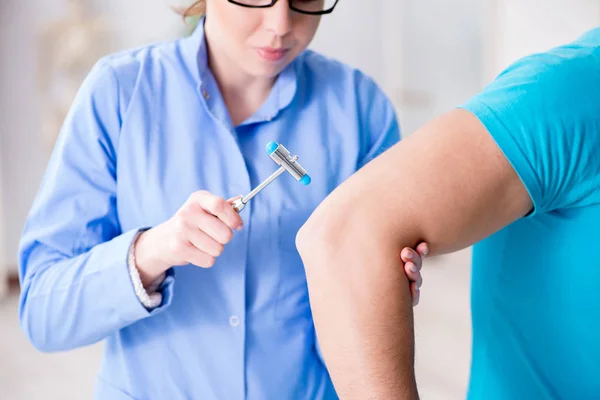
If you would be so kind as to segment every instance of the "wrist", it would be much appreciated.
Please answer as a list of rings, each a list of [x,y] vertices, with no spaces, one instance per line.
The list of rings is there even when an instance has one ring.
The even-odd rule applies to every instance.
[[[143,284],[144,288],[148,289],[160,276],[164,275],[165,271],[171,267],[157,255],[155,251],[156,247],[153,243],[152,238],[154,233],[152,228],[141,233],[133,244],[134,257],[136,266],[141,280]]]

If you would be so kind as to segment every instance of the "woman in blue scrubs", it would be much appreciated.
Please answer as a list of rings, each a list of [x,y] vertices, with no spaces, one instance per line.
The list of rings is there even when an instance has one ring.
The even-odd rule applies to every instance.
[[[41,187],[27,220],[20,247],[21,325],[31,341],[41,351],[68,350],[106,339],[105,352],[96,387],[96,399],[325,399],[337,397],[320,355],[312,320],[303,265],[295,246],[295,234],[314,209],[336,186],[400,138],[393,106],[372,80],[360,72],[307,49],[323,15],[333,11],[336,1],[318,0],[209,0],[195,3],[186,13],[204,15],[191,37],[110,55],[100,60],[83,83],[64,124]],[[287,146],[313,178],[309,186],[301,186],[290,174],[282,175],[237,214],[231,205],[232,199],[253,189],[278,168],[265,151],[265,144],[274,141]],[[421,280],[418,270],[426,247],[422,243],[416,252],[407,248],[402,256],[416,298]]]

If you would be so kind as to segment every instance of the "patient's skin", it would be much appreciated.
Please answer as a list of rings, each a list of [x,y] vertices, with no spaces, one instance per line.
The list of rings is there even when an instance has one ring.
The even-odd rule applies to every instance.
[[[376,159],[349,179],[324,201],[299,233],[297,243],[305,265],[315,324],[325,359],[340,397],[344,399],[413,399],[418,397],[414,372],[414,338],[411,299],[406,276],[396,268],[398,249],[425,241],[429,244],[432,254],[448,253],[467,247],[528,213],[533,208],[528,194],[517,175],[478,119],[465,110],[455,110],[433,121]]]

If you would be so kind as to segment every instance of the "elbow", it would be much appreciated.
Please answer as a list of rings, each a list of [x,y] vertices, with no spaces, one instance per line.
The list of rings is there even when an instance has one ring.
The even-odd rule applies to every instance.
[[[38,311],[37,313],[27,300],[27,289],[23,287],[21,294],[19,309],[19,322],[21,330],[30,343],[32,344],[34,348],[41,352],[46,353],[57,351],[57,346],[51,341],[46,329],[45,328]]]
[[[295,241],[297,250],[303,262],[305,269],[306,269],[312,265],[309,261],[309,257],[313,257],[314,255],[312,251],[311,251],[314,245],[314,238],[311,233],[315,230],[314,225],[312,222],[311,217],[299,230],[296,236],[296,241]]]
[[[311,216],[298,231],[295,241],[296,247],[302,259],[305,261],[307,257],[312,255],[311,249],[314,244],[314,238],[312,234],[315,230],[315,225],[313,221],[313,216]]]
[[[28,297],[29,285],[22,286],[20,297],[19,308],[19,319],[20,329],[31,344],[39,351],[43,353],[49,353],[70,350],[76,347],[72,345],[68,335],[65,335],[67,325],[65,320],[59,316],[55,315],[51,315],[47,306],[48,302],[40,299]]]
[[[33,265],[29,259],[29,253],[22,243],[22,248],[19,255],[21,260],[20,271],[20,289],[18,309],[19,324],[21,331],[34,348],[43,353],[50,353],[58,350],[57,344],[52,341],[51,329],[49,329],[50,322],[48,314],[48,305],[50,300],[47,296],[39,297],[35,295],[36,288],[39,286],[40,274],[32,271],[41,269],[39,266]]]
[[[43,353],[52,353],[71,350],[77,348],[71,341],[59,334],[58,334],[48,327],[49,323],[40,318],[40,316],[25,310],[20,316],[20,327],[25,336],[35,349]]]
[[[23,331],[29,341],[33,346],[37,350],[42,353],[52,353],[57,352],[60,350],[58,346],[53,346],[48,340],[43,340],[40,336],[36,335],[30,330],[21,325]]]
[[[321,209],[317,209],[304,225],[299,230],[296,237],[296,246],[303,262],[313,317],[317,320],[322,320],[324,316],[330,315],[331,299],[337,291],[345,288],[339,285],[345,278],[353,274],[348,272],[348,264],[344,258],[344,246],[340,246],[340,237],[336,228],[336,218],[333,214],[323,213]]]
[[[334,224],[334,217],[323,212],[318,208],[299,230],[296,237],[296,246],[307,270],[312,269],[313,265],[319,264],[318,260],[326,257],[326,250],[332,247],[332,241],[335,237],[332,233]]]
[[[34,348],[43,353],[49,353],[59,351],[59,346],[55,343],[53,343],[47,332],[36,313],[32,312],[26,303],[21,303],[19,314],[20,329],[31,344],[32,344]]]
[[[296,246],[304,264],[309,290],[326,285],[336,285],[340,282],[359,288],[367,285],[368,275],[375,272],[380,275],[395,279],[403,273],[403,269],[398,267],[400,263],[399,255],[402,248],[406,246],[416,246],[417,229],[411,223],[404,229],[397,228],[383,212],[365,207],[354,207],[352,203],[343,199],[322,203],[301,228],[296,237]]]
[[[343,208],[338,202],[334,208],[328,203],[322,203],[301,228],[296,237],[296,247],[303,261],[309,284],[315,285],[327,278],[332,278],[337,275],[346,273],[347,257],[351,254],[351,250],[354,243],[361,238],[363,232],[352,229],[360,220],[360,216],[355,214],[344,217]]]

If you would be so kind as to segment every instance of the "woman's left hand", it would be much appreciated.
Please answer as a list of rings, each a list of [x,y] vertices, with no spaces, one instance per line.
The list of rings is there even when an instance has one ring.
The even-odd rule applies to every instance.
[[[420,290],[423,280],[421,275],[422,259],[428,254],[429,250],[427,243],[423,242],[416,247],[416,251],[408,247],[404,248],[401,252],[401,258],[404,263],[404,270],[410,282],[410,289],[414,307],[419,303]]]

